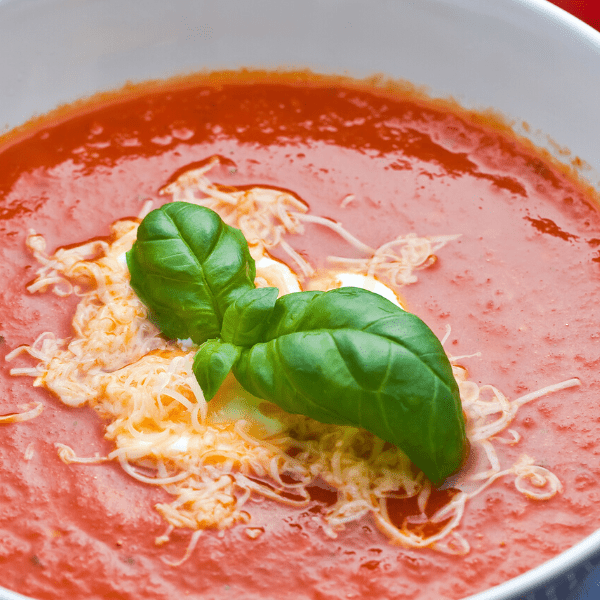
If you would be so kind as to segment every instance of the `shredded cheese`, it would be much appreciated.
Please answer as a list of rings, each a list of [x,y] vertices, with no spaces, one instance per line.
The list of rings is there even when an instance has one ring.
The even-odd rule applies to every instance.
[[[309,488],[319,477],[337,491],[337,501],[325,511],[320,521],[326,534],[333,537],[350,522],[372,514],[380,529],[394,542],[412,548],[431,547],[446,553],[465,554],[470,544],[457,532],[467,501],[501,477],[514,474],[516,488],[530,498],[545,500],[563,489],[557,477],[526,456],[504,469],[493,442],[517,444],[521,434],[508,428],[519,407],[541,395],[579,384],[578,380],[570,380],[511,401],[493,386],[475,384],[457,361],[465,357],[450,358],[467,418],[469,441],[488,464],[472,472],[461,472],[446,484],[460,490],[432,515],[427,509],[432,486],[401,451],[362,429],[322,424],[300,415],[291,415],[246,393],[231,376],[208,405],[191,370],[195,348],[190,340],[165,340],[147,318],[147,311],[131,289],[124,254],[135,241],[138,222],[127,220],[112,225],[112,241],[94,241],[47,255],[44,237],[30,230],[26,243],[41,266],[29,292],[51,291],[60,296],[75,293],[82,296],[73,319],[74,336],[68,340],[56,339],[52,333],[44,332],[30,345],[17,348],[6,359],[12,360],[25,352],[38,362],[34,367],[13,368],[10,373],[35,377],[34,384],[50,390],[69,406],[90,405],[107,421],[106,436],[115,446],[107,456],[80,457],[63,442],[55,444],[64,463],[100,463],[115,459],[132,478],[164,488],[174,500],[155,505],[170,527],[155,543],[166,543],[174,527],[195,530],[181,563],[189,557],[205,528],[226,529],[238,523],[250,523],[247,503],[258,495],[299,508],[311,503]],[[422,238],[410,233],[373,249],[330,220],[308,214],[307,205],[289,193],[264,187],[239,190],[222,188],[211,183],[205,174],[215,163],[214,159],[201,168],[184,173],[161,192],[217,211],[226,222],[242,229],[257,264],[257,285],[276,285],[282,294],[300,290],[316,270],[285,241],[284,235],[303,232],[306,222],[326,226],[366,257],[362,259],[331,258],[340,267],[312,282],[319,290],[354,284],[382,294],[403,307],[403,302],[389,286],[407,285],[417,280],[414,271],[432,264],[437,251],[457,236]],[[395,498],[416,498],[420,514],[409,516],[400,525],[390,519],[388,501]],[[27,412],[0,418],[0,422],[13,422],[35,417],[43,408],[39,405]],[[295,269],[273,259],[268,252],[277,246],[287,253]],[[251,540],[262,534],[261,528],[245,528]],[[434,533],[425,534],[425,525],[436,525]],[[505,430],[512,438],[498,437]]]
[[[33,419],[41,414],[43,410],[43,404],[39,403],[35,403],[34,408],[17,413],[13,413],[6,415],[0,416],[0,424],[6,424],[13,423],[22,422]]]
[[[33,458],[35,454],[35,450],[34,443],[30,442],[26,448],[26,449],[24,453],[24,459],[28,461],[29,461]]]
[[[172,195],[174,201],[184,201],[208,207],[218,213],[225,222],[240,229],[248,242],[253,258],[257,260],[270,250],[278,247],[286,253],[297,268],[303,280],[315,275],[315,269],[283,239],[286,234],[304,234],[306,222],[330,228],[365,258],[329,257],[330,262],[346,271],[377,277],[393,286],[402,286],[418,281],[414,271],[430,266],[436,259],[434,254],[449,242],[457,239],[460,235],[420,237],[413,233],[399,237],[376,248],[368,246],[349,232],[339,223],[323,217],[309,214],[307,205],[291,193],[272,188],[257,187],[241,190],[226,188],[213,184],[205,174],[218,163],[218,157],[212,157],[202,167],[182,173],[177,179],[161,189],[160,193]],[[345,198],[350,202],[355,197],[350,195]]]

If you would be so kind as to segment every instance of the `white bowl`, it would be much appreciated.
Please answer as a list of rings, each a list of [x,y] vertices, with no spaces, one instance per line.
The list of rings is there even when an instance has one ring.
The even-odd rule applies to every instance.
[[[600,190],[600,34],[545,0],[305,0],[296,3],[279,0],[188,0],[85,0],[0,0],[0,132],[24,123],[35,114],[42,114],[63,103],[121,86],[126,82],[162,78],[187,72],[251,67],[267,69],[305,69],[361,78],[378,73],[424,86],[433,97],[452,97],[465,107],[500,111],[516,131],[558,156],[558,147],[570,149],[569,161],[578,156],[583,162],[581,175]],[[506,600],[517,597],[552,598],[551,592],[534,592],[568,577],[570,582],[582,575],[579,567],[600,551],[600,531],[563,554],[511,581],[471,597],[472,600]],[[15,600],[24,596],[0,589],[0,600]]]

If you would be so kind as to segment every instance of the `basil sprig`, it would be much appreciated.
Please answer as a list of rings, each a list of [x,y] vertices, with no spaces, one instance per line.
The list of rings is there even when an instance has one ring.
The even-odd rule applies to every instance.
[[[271,401],[290,413],[303,414],[324,423],[360,426],[402,449],[436,486],[460,467],[467,450],[464,419],[457,385],[440,342],[423,321],[376,294],[357,288],[342,288],[324,292],[297,292],[277,298],[276,288],[255,289],[249,278],[255,269],[243,236],[231,233],[232,227],[215,225],[218,216],[207,209],[183,203],[173,203],[149,214],[141,224],[138,239],[128,256],[133,286],[166,336],[186,338],[203,343],[195,356],[193,370],[207,400],[212,398],[231,369],[241,385],[253,395]],[[242,242],[227,254],[213,254],[218,245],[213,243],[203,246],[203,241],[214,239],[205,232],[218,230]],[[172,258],[174,248],[187,248],[185,265],[190,265],[189,271]],[[160,240],[169,239],[167,261],[161,254]],[[185,224],[185,233],[177,240],[178,227],[171,222]],[[207,271],[221,274],[205,283]],[[215,299],[207,302],[205,285]],[[169,235],[159,229],[163,223]]]

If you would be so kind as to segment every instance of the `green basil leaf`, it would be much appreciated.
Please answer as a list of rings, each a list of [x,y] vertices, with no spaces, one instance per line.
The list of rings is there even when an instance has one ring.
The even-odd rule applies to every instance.
[[[236,298],[254,287],[255,264],[249,252],[246,240],[239,230],[229,226],[212,210],[185,202],[173,202],[149,213],[138,227],[137,240],[127,255],[132,287],[138,296],[150,310],[150,317],[166,337],[183,339],[190,338],[197,344],[219,336],[225,311]]]
[[[326,292],[303,292],[287,295],[278,299],[263,341],[243,350],[233,369],[236,379],[252,394],[275,403],[288,412],[303,414],[322,422],[360,426],[401,448],[435,485],[460,468],[467,449],[464,421],[458,389],[450,364],[439,341],[423,321],[376,294],[357,288],[342,288]]]
[[[219,340],[209,340],[202,345],[194,357],[193,367],[193,371],[207,401],[211,400],[215,395],[228,374],[239,357],[241,352],[241,348],[228,343],[224,343]]]
[[[238,297],[227,309],[224,315],[221,333],[221,338],[225,341],[236,345],[249,347],[262,340],[278,296],[278,289],[272,287],[253,289]]]

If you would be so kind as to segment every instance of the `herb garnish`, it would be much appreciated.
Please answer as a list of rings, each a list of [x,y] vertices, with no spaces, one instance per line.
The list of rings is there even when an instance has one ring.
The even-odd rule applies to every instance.
[[[176,201],[151,212],[139,226],[137,239],[127,257],[133,289],[150,310],[150,317],[168,338],[189,338],[201,345],[195,357],[193,370],[207,400],[212,399],[230,370],[246,390],[292,413],[299,413],[326,423],[360,426],[402,449],[436,486],[460,467],[467,449],[464,419],[457,385],[450,364],[439,341],[423,321],[376,294],[357,288],[342,288],[324,292],[296,292],[277,298],[277,288],[254,288],[255,265],[242,232],[225,224],[211,209]]]

